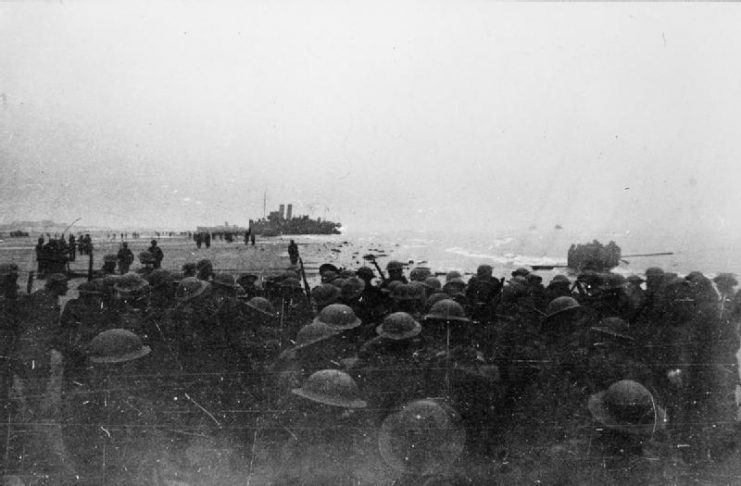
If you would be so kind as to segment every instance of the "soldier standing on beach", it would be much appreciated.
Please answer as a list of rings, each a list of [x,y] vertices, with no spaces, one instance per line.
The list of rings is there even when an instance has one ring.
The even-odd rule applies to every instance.
[[[128,272],[130,266],[134,260],[134,256],[132,251],[128,247],[127,242],[123,242],[118,252],[117,257],[120,273],[122,275]]]
[[[290,259],[291,265],[296,265],[298,261],[299,257],[299,250],[297,244],[293,241],[295,240],[290,240],[290,242],[288,248],[288,254]]]
[[[161,268],[161,263],[164,257],[163,252],[161,248],[157,246],[157,240],[151,240],[151,245],[148,251],[153,255],[154,259],[154,263],[153,268],[157,269]]]
[[[69,249],[69,261],[75,261],[76,257],[76,242],[75,238],[73,234],[69,234],[69,241],[68,245]]]

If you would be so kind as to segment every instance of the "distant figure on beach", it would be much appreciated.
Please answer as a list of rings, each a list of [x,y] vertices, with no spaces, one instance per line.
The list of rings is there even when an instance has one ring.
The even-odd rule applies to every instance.
[[[250,235],[251,245],[254,246],[255,246],[255,233],[253,232],[252,231]]]
[[[210,248],[211,240],[211,235],[210,233],[206,233],[204,238],[204,242],[205,244],[207,249]]]
[[[123,242],[118,252],[117,257],[119,269],[121,275],[128,273],[130,265],[134,262],[134,256],[132,251],[128,247],[127,242]]]
[[[69,234],[69,241],[68,245],[69,249],[69,261],[75,261],[76,259],[76,240],[73,234]]]
[[[290,242],[288,248],[288,254],[290,259],[291,265],[296,265],[298,261],[299,257],[299,250],[297,244],[293,241],[295,240],[290,240]]]
[[[246,246],[248,245],[250,241],[251,229],[252,228],[248,228],[245,232],[244,238],[244,242]]]
[[[156,269],[161,268],[161,263],[164,257],[163,252],[161,248],[157,246],[157,240],[151,240],[151,245],[148,251],[153,255],[154,259],[153,268]]]
[[[35,248],[37,263],[37,274],[42,275],[45,271],[45,263],[42,256],[44,247],[45,241],[43,236],[38,238],[36,247]]]

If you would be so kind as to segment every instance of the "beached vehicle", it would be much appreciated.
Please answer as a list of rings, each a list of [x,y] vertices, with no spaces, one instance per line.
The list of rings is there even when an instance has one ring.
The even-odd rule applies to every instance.
[[[610,241],[606,246],[595,239],[593,242],[584,244],[572,244],[567,253],[567,261],[566,265],[559,264],[551,265],[532,265],[531,268],[536,271],[541,270],[551,270],[555,268],[566,268],[575,273],[587,272],[605,273],[609,272],[616,267],[622,262],[628,264],[626,257],[651,257],[672,255],[674,252],[668,252],[622,255],[621,249],[614,241]]]
[[[583,244],[572,244],[568,251],[567,260],[567,267],[574,269],[578,272],[589,270],[597,272],[607,272],[619,265],[621,258],[621,249],[614,241],[610,241],[607,245],[603,245],[599,241],[595,240],[591,243]]]

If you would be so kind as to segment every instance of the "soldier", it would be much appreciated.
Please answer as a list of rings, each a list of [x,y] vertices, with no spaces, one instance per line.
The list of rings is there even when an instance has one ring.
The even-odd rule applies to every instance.
[[[601,483],[606,473],[610,480],[615,480],[622,484],[654,484],[675,483],[681,471],[667,443],[665,432],[667,417],[666,413],[649,390],[640,383],[630,380],[621,380],[612,384],[605,390],[590,396],[587,407],[599,427],[597,434],[592,436],[588,452],[594,467],[586,470],[595,475],[586,480],[591,483]]]
[[[334,265],[330,263],[325,263],[319,266],[318,272],[321,279],[321,284],[330,283],[339,277],[340,270]]]
[[[197,263],[188,262],[183,264],[181,268],[182,272],[182,278],[192,277],[196,277],[197,275]]]
[[[213,266],[212,262],[208,259],[201,259],[196,264],[197,274],[197,278],[209,282],[213,274]]]
[[[9,397],[13,378],[13,361],[10,356],[17,344],[17,337],[23,315],[24,300],[19,297],[17,288],[18,268],[15,263],[2,263],[0,267],[0,283],[2,287],[0,291],[0,411],[7,420],[13,410]],[[10,437],[7,423],[1,423],[0,432],[6,437]],[[10,451],[6,451],[7,443],[0,446],[3,457],[9,457]]]
[[[43,276],[46,271],[46,268],[44,254],[44,248],[45,246],[44,241],[44,237],[40,236],[35,247],[35,251],[37,263],[37,273],[39,277]]]
[[[110,325],[112,318],[108,310],[103,308],[102,303],[103,292],[101,282],[97,280],[84,282],[77,287],[79,298],[70,300],[65,306],[60,321],[59,332],[57,338],[57,348],[62,352],[65,359],[65,373],[70,377],[77,376],[82,371],[86,361],[85,346],[99,333],[106,330],[106,326]]]
[[[322,284],[311,290],[311,297],[317,313],[327,306],[333,304],[338,303],[341,295],[341,290],[333,284]]]
[[[466,288],[465,292],[471,315],[474,320],[493,323],[494,319],[494,303],[495,299],[500,293],[502,286],[500,281],[493,277],[493,268],[489,265],[480,265],[477,269],[477,274],[470,279]]]
[[[67,293],[67,278],[61,274],[52,274],[47,277],[45,288],[34,292],[26,302],[24,316],[19,322],[16,343],[10,354],[13,374],[12,387],[15,409],[12,414],[11,432],[7,435],[21,442],[12,441],[7,458],[19,458],[32,464],[37,461],[36,474],[64,472],[64,460],[54,441],[56,437],[54,429],[49,426],[57,417],[59,394],[52,387],[61,380],[62,369],[62,356],[55,348],[54,338],[59,331],[60,297]]]
[[[115,307],[117,318],[117,327],[126,329],[140,336],[147,342],[151,339],[149,332],[145,324],[145,314],[149,304],[149,293],[150,289],[147,281],[136,273],[131,272],[118,278],[113,287],[116,294]]]
[[[161,264],[164,257],[163,251],[158,245],[158,241],[153,239],[150,243],[151,245],[147,252],[152,254],[154,259],[153,266],[154,269],[158,269],[161,268]]]
[[[103,276],[115,274],[117,262],[118,258],[116,254],[108,254],[104,256],[104,262],[100,272]]]
[[[143,251],[139,253],[139,261],[144,267],[137,270],[136,272],[141,275],[145,276],[150,273],[154,270],[154,256],[148,251]]]
[[[128,273],[130,266],[134,261],[134,256],[132,251],[128,247],[128,242],[123,242],[117,254],[117,259],[119,270],[120,276]]]
[[[376,329],[377,336],[363,344],[358,354],[358,362],[352,367],[352,374],[356,376],[377,415],[378,421],[382,420],[385,415],[408,401],[426,396],[425,381],[425,364],[420,353],[426,345],[420,335],[423,326],[410,315],[403,312],[389,314]]]
[[[618,274],[608,273],[603,276],[599,294],[597,296],[590,306],[596,313],[598,318],[607,317],[618,317],[629,322],[632,321],[634,316],[638,309],[633,307],[633,303],[626,293],[627,281],[622,275]]]
[[[393,285],[389,288],[391,291],[389,295],[391,302],[391,312],[404,312],[408,313],[416,318],[421,318],[425,302],[425,298],[424,289],[412,284],[405,284],[395,280]]]
[[[645,280],[637,275],[631,275],[626,278],[627,282],[627,286],[625,292],[633,308],[637,312],[643,305],[645,297],[645,292],[641,286]]]
[[[76,240],[74,234],[70,234],[69,237],[68,241],[69,257],[69,261],[75,262],[76,258],[76,249],[77,251]]]
[[[370,458],[374,447],[373,441],[362,438],[366,426],[364,416],[360,411],[368,405],[360,397],[358,387],[352,378],[342,371],[327,369],[312,374],[300,387],[292,390],[294,397],[294,413],[286,425],[292,433],[281,449],[280,471],[276,483],[287,484],[291,481],[307,482],[311,484],[331,484],[341,486],[358,483],[359,465],[368,463],[359,457],[365,450]]]
[[[354,357],[357,353],[358,348],[360,344],[361,326],[362,322],[355,314],[351,307],[342,304],[332,304],[321,310],[312,322],[326,325],[338,333],[326,344],[332,352],[337,360]]]
[[[92,251],[93,248],[91,235],[87,233],[84,237],[85,250],[85,254],[90,255]]]
[[[392,260],[387,265],[386,269],[388,274],[387,278],[381,285],[381,289],[388,289],[391,282],[398,281],[407,285],[408,281],[403,274],[404,267],[402,263],[398,261]]]
[[[245,293],[245,298],[248,299],[262,295],[261,289],[257,287],[256,283],[259,277],[253,274],[243,274],[237,279],[237,283],[244,289]]]
[[[147,367],[151,349],[135,334],[123,329],[112,329],[99,333],[89,344],[89,375],[65,393],[67,417],[63,426],[66,449],[72,453],[80,482],[87,484],[137,484],[146,478],[152,478],[168,441],[159,433],[162,422],[155,414],[156,409],[153,396],[158,387],[151,379]]]
[[[421,267],[416,267],[410,271],[409,277],[410,281],[424,282],[427,278],[431,276],[431,272],[430,268],[419,266]]]
[[[546,288],[546,300],[549,302],[558,297],[567,296],[572,296],[571,287],[571,281],[564,275],[555,275]]]
[[[622,379],[631,379],[646,384],[654,383],[651,370],[635,358],[635,340],[630,334],[629,324],[624,320],[617,317],[608,317],[601,320],[589,329],[589,343],[587,365],[583,375],[585,379],[584,384],[590,393],[596,393],[607,388],[613,383]]]
[[[298,246],[291,238],[288,248],[288,254],[292,265],[296,265],[298,261],[299,255],[299,251]]]

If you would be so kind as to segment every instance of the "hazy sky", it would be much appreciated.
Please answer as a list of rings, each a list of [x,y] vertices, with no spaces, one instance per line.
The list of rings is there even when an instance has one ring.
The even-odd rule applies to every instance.
[[[240,223],[262,216],[265,190],[270,211],[282,202],[294,202],[295,212],[341,220],[348,228],[474,229],[566,226],[584,228],[611,226],[624,230],[712,228],[739,234],[741,155],[741,9],[734,5],[674,4],[497,3],[489,1],[284,1],[139,3],[138,2],[0,2],[0,222],[24,219],[82,220],[87,225],[132,225],[191,228],[199,224]]]

